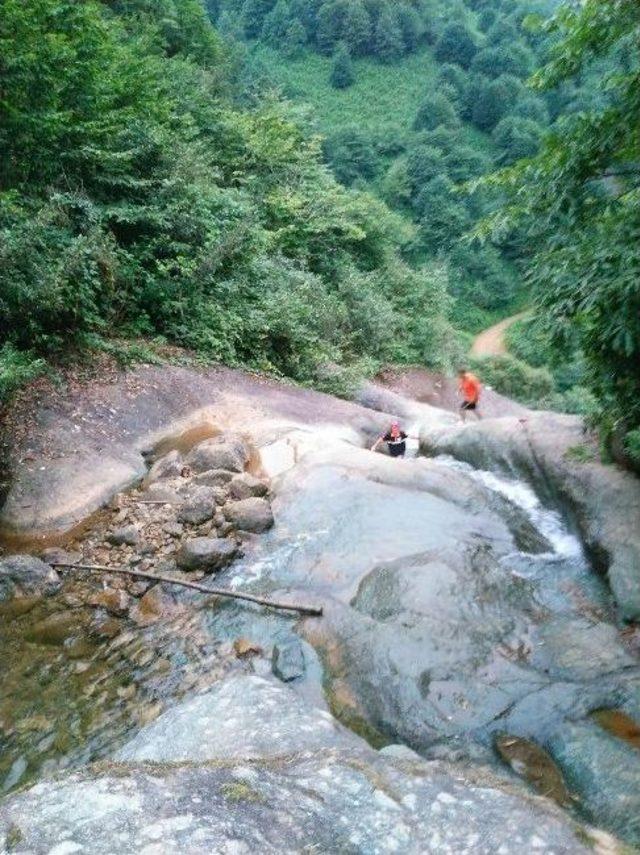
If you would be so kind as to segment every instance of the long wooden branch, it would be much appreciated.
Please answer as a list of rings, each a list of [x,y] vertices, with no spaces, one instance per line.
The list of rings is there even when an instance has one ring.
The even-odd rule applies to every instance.
[[[321,616],[323,612],[322,606],[315,606],[282,602],[246,593],[238,592],[222,588],[211,588],[197,583],[184,580],[178,580],[164,575],[148,573],[138,570],[123,568],[117,568],[101,565],[53,562],[52,566],[56,567],[118,574],[190,588],[211,595],[249,601],[261,605],[277,609],[291,611],[313,616]]]

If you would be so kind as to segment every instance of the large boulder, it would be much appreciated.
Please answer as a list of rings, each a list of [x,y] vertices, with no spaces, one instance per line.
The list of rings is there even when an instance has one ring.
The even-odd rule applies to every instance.
[[[61,581],[57,572],[51,567],[39,559],[32,556],[19,554],[6,557],[0,561],[0,602],[19,596],[48,596],[58,591],[61,586]]]
[[[273,514],[269,502],[263,498],[255,497],[229,503],[223,508],[226,519],[236,528],[242,531],[259,533],[267,530],[274,525]]]
[[[217,570],[229,563],[237,554],[237,546],[233,541],[223,538],[198,537],[189,539],[184,542],[176,555],[176,563],[181,569],[189,571],[201,570],[210,571]]]
[[[546,503],[559,505],[575,523],[592,560],[597,568],[607,573],[610,586],[623,617],[629,620],[640,620],[640,480],[632,474],[587,458],[593,453],[587,443],[581,418],[539,411],[524,418],[493,419],[456,428],[424,430],[421,436],[421,448],[428,454],[446,453],[484,469],[497,469],[516,477],[524,477],[533,484]]]
[[[241,473],[249,459],[249,452],[245,443],[240,439],[223,435],[203,442],[194,447],[184,460],[195,473],[203,473],[207,471],[220,469]]]

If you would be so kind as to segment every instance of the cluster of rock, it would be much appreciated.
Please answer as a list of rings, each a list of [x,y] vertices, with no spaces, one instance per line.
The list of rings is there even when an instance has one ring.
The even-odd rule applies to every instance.
[[[69,549],[48,548],[38,558],[28,555],[13,555],[0,560],[0,602],[14,599],[27,603],[56,592],[62,584],[56,565],[80,563],[169,575],[173,578],[199,578],[222,569],[241,553],[243,541],[270,528],[273,522],[267,483],[245,470],[251,454],[247,444],[239,437],[223,435],[202,442],[185,455],[175,450],[155,461],[141,487],[133,492],[117,495],[111,504],[107,521],[102,520],[82,539],[71,545]],[[130,615],[143,625],[167,612],[172,596],[161,585],[130,577],[112,575],[100,590],[92,589],[88,603],[98,609],[97,621],[107,637],[118,630],[111,619]],[[54,620],[61,623],[60,614]]]

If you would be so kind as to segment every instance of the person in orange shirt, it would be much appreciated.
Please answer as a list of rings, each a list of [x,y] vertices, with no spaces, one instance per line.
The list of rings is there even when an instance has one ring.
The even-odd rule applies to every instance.
[[[477,377],[472,373],[464,369],[460,369],[458,373],[459,379],[459,389],[463,400],[460,408],[462,420],[466,421],[467,412],[473,412],[479,420],[481,418],[481,414],[478,408],[482,386]]]

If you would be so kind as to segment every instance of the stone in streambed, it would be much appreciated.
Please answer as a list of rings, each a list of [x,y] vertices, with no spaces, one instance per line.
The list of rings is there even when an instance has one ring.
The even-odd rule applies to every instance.
[[[218,499],[218,492],[217,488],[202,486],[197,486],[189,490],[183,503],[178,511],[177,518],[179,522],[195,525],[199,525],[212,519],[215,513]]]
[[[0,602],[16,597],[33,596],[48,596],[58,591],[61,586],[60,577],[54,569],[39,559],[29,555],[13,555],[0,560]]]
[[[166,479],[178,477],[182,474],[184,463],[182,456],[178,450],[173,450],[156,461],[151,467],[145,480],[147,484],[151,484],[156,481]]]
[[[517,736],[501,733],[495,737],[495,747],[502,758],[513,770],[517,774],[533,785],[541,794],[551,798],[562,806],[571,806],[574,802],[566,786],[561,772],[547,752],[533,741]]]
[[[39,556],[43,562],[50,565],[63,564],[72,564],[79,563],[82,558],[82,554],[78,551],[68,551],[60,547],[49,547],[41,552]]]
[[[222,469],[234,472],[242,472],[249,458],[248,448],[241,440],[225,437],[218,437],[199,444],[190,452],[185,461],[194,473],[203,473],[210,470]]]
[[[199,537],[186,540],[176,556],[176,562],[181,569],[190,571],[195,570],[216,570],[228,564],[237,554],[237,545],[230,540],[222,538],[215,538]]]
[[[211,469],[196,475],[193,479],[194,484],[216,487],[226,487],[234,477],[234,473],[231,471],[223,469]]]
[[[163,527],[163,531],[168,534],[172,537],[180,537],[184,534],[184,529],[183,525],[177,522],[167,522]]]
[[[140,540],[140,533],[136,526],[131,525],[116,528],[109,532],[106,537],[106,540],[113,545],[127,545],[134,546],[138,544]]]
[[[273,514],[269,502],[262,498],[255,497],[229,503],[224,508],[224,513],[227,520],[236,528],[243,531],[261,533],[273,526],[274,522]]]
[[[111,614],[119,617],[123,616],[127,613],[130,603],[130,599],[128,595],[124,590],[120,589],[105,588],[93,595],[90,601],[90,605],[96,606],[104,609]]]
[[[68,639],[84,633],[88,623],[88,616],[81,611],[73,609],[55,613],[34,624],[29,630],[26,636],[27,640],[36,644],[56,646],[61,645]]]
[[[156,502],[164,502],[168,504],[178,504],[180,501],[180,497],[177,491],[166,485],[161,483],[155,483],[150,485],[143,495],[143,500],[148,500]]]
[[[262,497],[266,495],[268,488],[264,482],[247,472],[244,472],[233,477],[229,486],[229,493],[232,498],[236,500],[241,500],[253,497]]]
[[[304,676],[306,668],[304,654],[300,641],[296,637],[274,645],[272,657],[272,670],[275,676],[284,682],[288,682]]]

